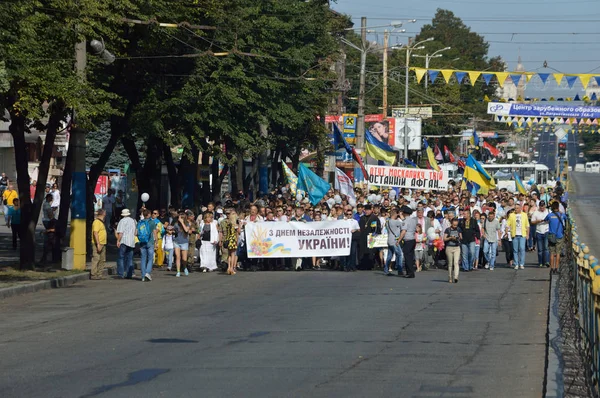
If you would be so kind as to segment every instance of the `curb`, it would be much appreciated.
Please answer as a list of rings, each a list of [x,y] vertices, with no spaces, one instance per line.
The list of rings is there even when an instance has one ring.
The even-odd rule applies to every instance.
[[[558,282],[558,278],[552,276],[551,280],[548,315],[547,339],[546,350],[546,365],[544,381],[544,392],[543,396],[546,398],[562,397],[564,389],[563,372],[564,370],[559,345],[561,334],[560,326],[558,316],[558,291],[557,286]]]
[[[69,276],[46,280],[23,285],[5,288],[0,289],[0,300],[10,297],[39,291],[49,289],[67,287],[81,281],[89,280],[89,273],[88,271]]]

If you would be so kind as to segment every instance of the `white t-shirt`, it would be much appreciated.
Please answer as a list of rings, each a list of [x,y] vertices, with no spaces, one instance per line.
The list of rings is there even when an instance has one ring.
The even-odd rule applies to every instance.
[[[544,222],[538,223],[540,224],[535,224],[536,229],[536,233],[545,234],[549,231],[549,226],[548,222],[543,221],[549,213],[548,208],[543,211],[537,210],[532,214],[531,221],[534,222],[542,221]]]
[[[53,197],[51,204],[51,207],[59,207],[60,205],[60,192],[59,190],[55,190],[51,192],[51,193]]]

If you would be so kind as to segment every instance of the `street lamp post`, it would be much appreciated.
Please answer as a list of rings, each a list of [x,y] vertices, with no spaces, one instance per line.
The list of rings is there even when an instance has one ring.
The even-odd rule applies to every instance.
[[[408,112],[409,90],[409,71],[410,57],[413,50],[419,50],[425,48],[420,45],[426,42],[432,41],[434,40],[433,36],[427,39],[414,44],[415,45],[410,46],[410,38],[409,43],[406,47],[406,59],[405,82],[405,101],[404,124],[403,140],[404,146],[404,159],[408,158],[408,142],[409,144],[408,135]]]
[[[425,60],[425,67],[428,71],[430,60],[433,58],[438,58],[444,56],[440,53],[451,49],[451,47],[445,47],[445,48],[438,50],[431,54],[421,55],[414,54],[413,57],[424,58]],[[428,89],[428,74],[426,74],[425,79],[425,90],[427,93]]]

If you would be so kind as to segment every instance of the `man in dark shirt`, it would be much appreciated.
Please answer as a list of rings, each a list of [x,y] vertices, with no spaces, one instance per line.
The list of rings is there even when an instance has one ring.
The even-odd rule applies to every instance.
[[[409,206],[403,206],[401,210],[404,216],[404,220],[400,237],[403,242],[402,249],[404,256],[406,272],[405,278],[415,278],[415,248],[416,244],[415,235],[417,223],[417,217],[410,217],[412,210]]]
[[[364,209],[366,213],[360,218],[359,225],[361,232],[359,246],[359,269],[366,270],[373,269],[375,261],[375,249],[369,249],[367,245],[368,235],[371,234],[381,234],[381,226],[379,218],[373,214],[372,205],[367,204]]]
[[[462,264],[464,272],[468,272],[473,269],[475,257],[475,238],[480,239],[480,230],[476,221],[472,218],[470,209],[463,209],[463,218],[459,222],[459,226],[462,231],[461,247],[462,259]]]

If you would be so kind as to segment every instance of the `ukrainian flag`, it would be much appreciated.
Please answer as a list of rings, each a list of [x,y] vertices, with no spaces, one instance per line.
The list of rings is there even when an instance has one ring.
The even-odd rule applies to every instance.
[[[466,164],[464,171],[464,179],[473,186],[478,186],[479,193],[487,194],[490,189],[495,189],[496,185],[494,180],[487,172],[482,166],[472,155],[469,155]]]
[[[526,195],[528,194],[527,190],[519,177],[516,173],[514,173],[515,183],[517,190],[520,193]]]
[[[479,148],[479,138],[474,128],[472,136],[470,139],[470,143],[471,145],[477,147],[475,148]]]
[[[394,149],[388,144],[377,139],[368,130],[365,132],[366,148],[366,153],[373,158],[379,160],[383,161],[393,166],[396,158],[396,153]]]
[[[435,156],[432,149],[428,144],[426,140],[424,138],[423,142],[426,149],[427,156],[431,167],[433,169],[436,171],[440,171],[440,169],[435,158]]]

